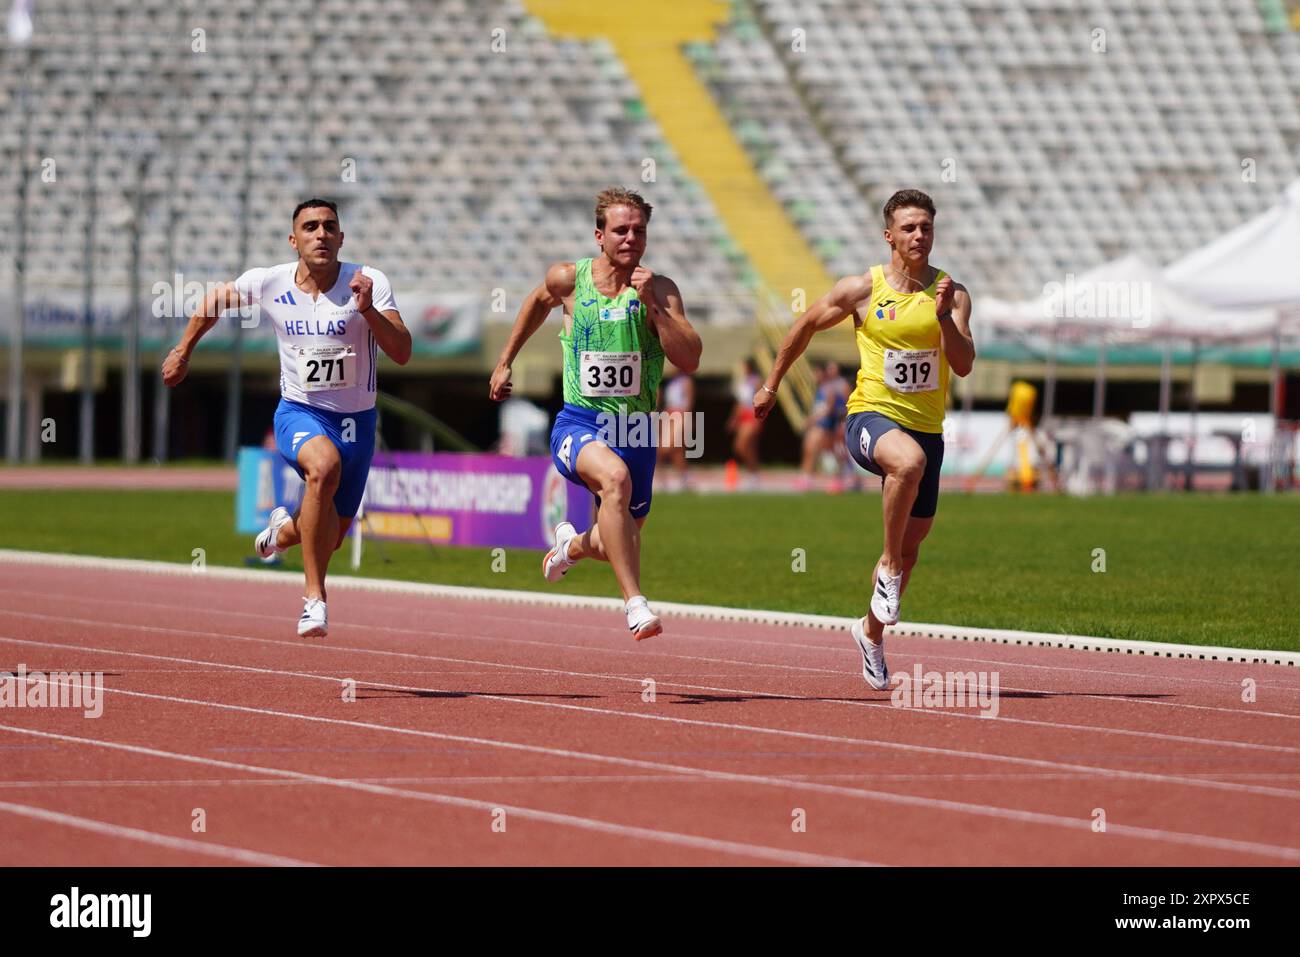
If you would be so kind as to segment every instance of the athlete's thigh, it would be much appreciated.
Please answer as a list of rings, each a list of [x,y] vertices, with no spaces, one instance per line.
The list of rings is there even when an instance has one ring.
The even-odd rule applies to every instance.
[[[886,474],[905,468],[918,460],[923,464],[927,461],[925,452],[917,441],[900,428],[894,428],[879,437],[872,451],[872,457]]]
[[[342,470],[342,457],[339,450],[327,433],[321,432],[302,442],[297,449],[296,462],[303,473],[317,472],[327,472],[333,469]]]
[[[604,442],[596,440],[583,445],[574,462],[573,472],[594,492],[599,492],[603,480],[612,472],[626,470],[627,466],[623,459]]]
[[[299,455],[305,447],[321,438],[328,439],[328,429],[325,423],[310,410],[295,403],[281,401],[274,416],[274,429],[277,449],[283,460],[290,465],[302,476],[304,469]],[[315,446],[309,455],[315,465]]]
[[[589,474],[592,466],[606,460],[598,453],[586,454],[593,446],[598,446],[610,455],[607,444],[599,437],[599,430],[589,422],[577,420],[562,411],[553,425],[550,440],[552,459],[555,468],[566,480],[594,491],[587,477],[579,474],[578,463],[581,458]]]

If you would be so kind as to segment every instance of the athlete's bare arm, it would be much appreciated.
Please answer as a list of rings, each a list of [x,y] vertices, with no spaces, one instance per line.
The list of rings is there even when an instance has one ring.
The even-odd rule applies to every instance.
[[[797,319],[781,344],[772,370],[764,386],[754,394],[754,414],[760,419],[765,418],[775,403],[776,392],[789,368],[805,351],[813,336],[817,333],[833,327],[850,315],[855,315],[871,299],[872,283],[870,274],[845,277],[839,280],[829,292],[817,300]]]
[[[242,300],[234,282],[227,282],[212,288],[189,320],[179,343],[165,358],[162,369],[164,384],[170,387],[178,386],[187,375],[189,360],[200,339],[214,326],[224,311],[242,305]]]
[[[571,299],[576,285],[576,265],[572,262],[551,264],[542,283],[527,296],[522,304],[509,337],[503,349],[490,380],[490,396],[493,401],[502,401],[511,395],[511,366],[518,353],[531,336],[539,329],[554,308]]]
[[[372,293],[373,289],[373,280],[358,268],[348,285],[355,297],[357,310],[367,322],[379,347],[399,365],[405,365],[412,356],[412,336],[402,321],[399,310],[381,311],[373,307]]]
[[[681,371],[691,375],[697,370],[702,352],[702,340],[687,320],[684,304],[678,286],[668,277],[654,274],[644,267],[638,266],[630,279],[642,302],[646,304],[649,325],[656,331],[667,359]]]
[[[942,346],[950,368],[958,376],[965,377],[971,372],[976,353],[969,325],[972,305],[968,291],[961,284],[953,282],[950,277],[945,276],[936,287],[936,310],[940,327]]]

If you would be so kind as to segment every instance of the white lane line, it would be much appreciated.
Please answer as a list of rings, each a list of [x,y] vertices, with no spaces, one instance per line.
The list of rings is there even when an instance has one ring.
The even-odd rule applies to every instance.
[[[1133,771],[1089,765],[1074,765],[1045,759],[1020,757],[1014,755],[977,752],[875,739],[862,739],[782,728],[776,728],[689,718],[677,718],[671,715],[644,714],[616,709],[554,701],[544,701],[505,694],[474,692],[474,696],[489,701],[499,701],[585,713],[697,726],[810,740],[823,741],[926,754],[939,754],[945,757],[968,758],[976,761],[1003,762],[1081,772],[1116,778],[1155,781],[1164,784],[1178,784],[1187,786],[1297,800],[1300,796],[1300,790],[1288,788],[1271,788],[1264,785],[1240,784],[1146,771]],[[125,651],[81,645],[64,645],[54,642],[0,636],[0,644],[51,646],[133,658],[144,658],[192,664],[226,670],[326,681],[337,686],[343,680],[342,676],[322,676],[313,672],[291,671],[191,658],[179,658],[174,655],[149,654],[144,651]],[[454,689],[387,683],[383,681],[365,681],[365,687],[428,693],[456,693]],[[248,638],[242,640],[302,648],[306,646],[272,638]],[[363,654],[408,655],[403,651],[386,651],[349,648]],[[550,668],[530,668],[530,670],[555,671]]]
[[[1077,772],[1105,777],[1148,781],[1293,800],[1300,799],[1300,790],[1208,780],[1200,778],[1068,763],[1049,760],[872,739],[855,738],[795,730],[634,712],[475,691],[475,698],[622,718],[656,721],[810,740],[1000,763],[1009,763]],[[57,643],[0,636],[0,643],[71,648],[79,651],[196,664],[218,669],[327,681],[336,686],[344,680],[342,676],[329,677],[318,674],[112,649],[64,645]],[[380,682],[363,682],[365,687],[426,693],[455,693],[453,689],[435,688]],[[250,641],[305,646],[271,639],[249,639]],[[105,691],[139,696],[144,693],[105,688]],[[374,652],[378,654],[405,654],[394,652]],[[480,743],[481,739],[463,739]]]
[[[705,777],[720,781],[765,785],[876,801],[932,811],[937,810],[1092,832],[1092,818],[1073,818],[1060,815],[943,799],[802,781],[791,781],[760,775],[715,770],[490,739],[458,735],[201,700],[105,688],[106,693],[217,709],[434,739],[451,740],[530,753]],[[692,839],[687,835],[655,831],[607,822],[424,791],[409,792],[361,782],[231,762],[125,744],[83,738],[0,724],[0,730],[84,743],[248,771],[269,773],[322,783],[479,809],[502,807],[524,816],[614,833],[629,829],[648,834],[670,834],[669,843],[683,843]],[[1200,834],[1157,829],[1108,821],[1107,833],[1154,841],[1300,861],[1300,849]],[[752,845],[738,845],[760,853],[791,853]]]
[[[871,866],[871,862],[704,837],[605,821],[597,819],[433,792],[408,790],[346,778],[335,778],[285,769],[253,765],[111,741],[76,736],[0,724],[0,730],[65,742],[270,776],[384,796],[410,799],[459,808],[492,812],[499,808],[505,810],[507,815],[626,838],[643,840],[781,863],[822,866]],[[198,701],[186,703],[212,704]]]
[[[1221,690],[1236,686],[1219,679],[1172,675],[1123,672],[1099,668],[1085,668],[943,654],[903,652],[911,657],[933,661],[958,661],[991,664],[1009,669],[1020,667],[1037,670],[1082,674],[1094,678],[1117,677],[1211,685]],[[567,644],[494,635],[475,635],[338,620],[335,626],[421,637],[453,637],[468,640],[497,641],[589,652],[636,655],[644,661],[646,650]],[[717,636],[674,629],[671,636],[733,645],[768,646],[784,650],[795,649],[823,652],[856,654],[846,641],[842,649],[828,645],[763,640],[738,636]],[[84,602],[149,607],[185,613],[192,610],[191,606],[89,596],[69,596],[62,593],[0,589],[0,594],[12,594],[25,597],[38,596],[61,601],[70,599]],[[674,659],[735,664],[753,667],[777,667],[806,669],[799,666],[663,652],[653,649],[650,654]],[[504,622],[514,626],[536,624],[536,618],[496,614],[475,610],[472,618]],[[595,631],[606,635],[614,628],[571,621],[560,622],[542,619],[547,624],[559,625],[569,630]],[[218,608],[211,610],[217,614],[266,621],[266,614]],[[1210,707],[1127,698],[1116,694],[1112,699],[1134,703],[1196,708]],[[1257,682],[1256,688],[1300,695],[1300,687]],[[387,612],[397,609],[406,614],[413,612],[409,606],[384,604],[371,599],[370,607],[378,607]],[[1300,714],[1268,712],[1268,716],[1300,719]],[[31,617],[40,613],[0,610],[0,612]],[[891,640],[908,641],[912,636],[897,637],[891,634]],[[1229,713],[1240,714],[1232,709],[1222,709]]]
[[[490,785],[587,784],[629,783],[709,784],[707,779],[692,775],[647,773],[643,774],[542,774],[356,777],[359,782],[386,784]],[[90,789],[242,786],[273,787],[317,786],[312,782],[259,778],[159,778],[161,779],[113,780],[35,779],[0,782],[0,790]],[[1090,776],[1082,773],[908,773],[858,771],[852,772],[794,773],[773,773],[773,777],[791,781],[873,780],[976,783],[1005,782],[1080,781]],[[1233,777],[1262,777],[1295,779],[1300,774],[1287,772],[1199,772],[1208,776]],[[316,753],[316,748],[286,749]]]
[[[176,851],[191,852],[257,866],[296,866],[315,867],[319,865],[293,858],[259,852],[232,846],[174,837],[136,828],[0,800],[0,811],[23,817],[165,848]]]
[[[964,757],[1087,773],[1105,777],[1147,780],[1291,799],[1300,798],[1300,791],[1176,776],[1069,764],[1045,760],[973,753],[940,748],[777,729],[657,715],[646,715],[592,707],[526,700],[527,704],[615,716],[767,734],[836,743]],[[421,735],[468,743],[531,750],[564,757],[586,757],[590,759],[623,763],[632,760],[606,756],[585,755],[567,750],[412,729],[293,714],[300,719],[355,724],[366,728]],[[261,709],[106,688],[107,692],[137,697],[173,700],[233,710],[250,710],[255,713],[282,714]],[[335,685],[342,679],[323,679],[319,676],[230,664],[209,664],[214,667],[331,681]],[[681,772],[680,766],[633,761],[633,766]],[[134,652],[116,652],[111,649],[83,649],[133,656],[171,658]],[[496,695],[481,695],[486,698],[518,703],[521,699]],[[406,686],[391,686],[399,689],[429,692],[441,690]],[[690,773],[710,773],[707,769],[689,768]],[[767,783],[781,783],[780,779],[765,777]]]
[[[899,623],[892,632],[939,639],[1131,654],[1142,656],[1300,666],[1300,652],[1203,646],[920,623]],[[528,591],[465,587],[337,575],[331,578],[334,587],[464,600],[523,603],[534,606],[620,610],[623,603],[615,599]],[[852,619],[829,616],[664,602],[655,605],[662,614],[705,619],[818,628],[847,629]],[[0,562],[86,568],[188,577],[194,574],[192,565],[128,559],[116,559],[0,549]],[[236,581],[269,583],[284,582],[301,583],[301,575],[293,572],[208,566],[203,573],[209,577]]]
[[[317,645],[217,632],[100,621],[30,613],[16,613],[26,617],[98,627],[108,624],[118,628],[174,635],[187,635],[306,648],[310,647],[350,652],[405,657],[473,665],[494,666],[509,670],[559,674],[571,677],[601,679],[640,683],[641,679],[608,673],[578,672],[569,670],[446,656],[427,655],[334,645]],[[995,722],[1058,730],[1117,735],[1206,746],[1300,754],[1300,748],[1227,739],[1207,738],[1133,729],[1013,717],[1000,712]],[[793,696],[751,689],[741,689],[674,681],[662,681],[662,686],[774,699],[787,699]],[[924,708],[911,708],[908,712],[938,719],[989,721],[979,714]],[[883,707],[883,702],[865,701],[831,698],[820,703],[843,706],[874,708]],[[464,635],[430,631],[423,635],[444,635],[454,638]]]
[[[572,644],[494,635],[480,635],[344,621],[335,621],[335,626],[424,638],[445,636],[466,640],[508,643],[602,654],[635,655],[644,661],[647,650]],[[1164,680],[1165,676],[1112,672],[1101,673],[1097,670],[950,655],[921,654],[905,651],[904,656],[927,661],[966,661],[997,665],[1008,670],[1018,667],[1085,674],[1093,678],[1120,675],[1148,680]],[[844,675],[846,670],[818,668],[781,663],[682,654],[651,650],[650,654],[656,657],[763,668]],[[1223,713],[1300,720],[1300,714],[1227,708],[1112,695],[1092,694],[1088,696],[1132,704],[1219,711]],[[189,612],[191,607],[159,602],[151,602],[0,589],[0,594],[9,593],[25,596],[39,595],[54,600],[74,599],[85,602],[155,608],[177,612]],[[736,644],[773,645],[784,649],[797,648],[857,657],[857,651],[846,644],[843,648],[701,635],[674,631],[674,636]],[[535,624],[535,620],[476,612],[472,617],[508,622],[513,625]],[[1239,687],[1223,680],[1185,678],[1174,680],[1210,684],[1221,690],[1240,691]],[[265,621],[264,614],[217,608],[211,611],[221,615]],[[69,620],[61,616],[0,609],[0,614],[61,620]],[[1300,694],[1300,689],[1256,682],[1256,689]],[[565,629],[609,632],[608,628],[567,621]],[[1026,691],[1059,697],[1061,693],[1040,689],[1003,686],[1005,691]],[[715,677],[745,677],[741,675],[719,675]],[[712,676],[696,674],[696,678]]]

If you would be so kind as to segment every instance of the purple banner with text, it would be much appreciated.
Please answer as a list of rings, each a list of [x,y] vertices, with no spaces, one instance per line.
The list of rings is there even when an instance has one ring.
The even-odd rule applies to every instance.
[[[592,495],[561,477],[548,457],[515,458],[485,454],[393,452],[375,452],[363,504],[366,520],[365,535],[385,539],[430,541],[436,544],[484,547],[550,548],[553,525],[567,519],[581,529],[590,524]]]

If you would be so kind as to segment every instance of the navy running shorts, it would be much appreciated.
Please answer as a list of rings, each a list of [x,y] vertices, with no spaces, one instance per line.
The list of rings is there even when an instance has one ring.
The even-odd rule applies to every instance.
[[[852,413],[845,422],[845,438],[847,450],[857,463],[874,474],[881,476],[883,486],[884,474],[872,455],[879,437],[894,429],[900,429],[916,441],[926,456],[926,467],[918,489],[917,496],[910,513],[913,518],[930,518],[936,514],[944,449],[943,433],[919,432],[902,426],[880,413],[869,411]]]

